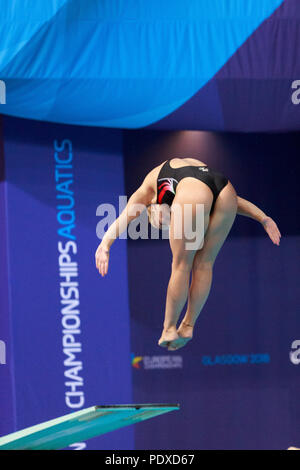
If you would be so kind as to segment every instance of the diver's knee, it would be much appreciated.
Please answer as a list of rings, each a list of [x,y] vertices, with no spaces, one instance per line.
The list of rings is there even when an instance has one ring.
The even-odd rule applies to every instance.
[[[177,270],[187,271],[191,271],[193,264],[193,257],[191,253],[186,252],[182,253],[183,254],[173,256],[172,263],[172,269]]]
[[[199,258],[201,259],[196,259],[194,263],[193,264],[193,268],[192,266],[193,273],[196,273],[200,271],[209,271],[213,269],[214,261],[214,259],[213,258],[209,259],[203,259]]]

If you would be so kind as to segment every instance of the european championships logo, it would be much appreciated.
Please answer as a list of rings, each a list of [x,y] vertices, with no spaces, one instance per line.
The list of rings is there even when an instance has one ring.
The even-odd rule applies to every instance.
[[[143,359],[143,357],[141,356],[135,356],[133,353],[131,356],[131,363],[134,368],[139,369],[141,368],[141,362]]]
[[[157,356],[135,356],[132,352],[131,357],[131,361],[132,367],[139,370],[144,369],[144,370],[172,369],[182,369],[183,365],[183,360],[182,356],[165,355]]]

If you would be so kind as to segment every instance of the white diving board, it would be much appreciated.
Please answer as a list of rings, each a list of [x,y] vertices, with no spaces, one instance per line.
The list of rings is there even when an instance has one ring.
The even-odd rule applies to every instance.
[[[133,405],[118,405],[96,406],[91,407],[18,431],[0,438],[0,450],[52,450],[63,449],[72,443],[81,442],[89,439],[153,417],[179,409],[179,405],[165,404],[137,404]]]

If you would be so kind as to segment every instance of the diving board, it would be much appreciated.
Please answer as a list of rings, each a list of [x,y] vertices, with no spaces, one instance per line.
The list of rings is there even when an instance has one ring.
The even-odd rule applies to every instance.
[[[55,450],[62,449],[73,443],[81,442],[100,435],[152,418],[156,416],[176,410],[179,410],[179,405],[167,404],[136,404],[134,405],[114,405],[94,406],[72,413],[63,416],[7,435],[0,438],[0,450]]]

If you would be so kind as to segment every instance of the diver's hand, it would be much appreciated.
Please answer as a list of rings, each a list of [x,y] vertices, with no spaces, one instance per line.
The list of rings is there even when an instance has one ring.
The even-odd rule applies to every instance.
[[[277,225],[272,218],[268,217],[265,217],[262,222],[262,224],[265,230],[272,241],[275,244],[279,246],[280,242],[281,234],[277,226]]]
[[[107,246],[102,243],[101,242],[97,249],[95,255],[96,266],[98,270],[102,277],[103,277],[107,274],[108,270],[109,258],[109,250]]]

